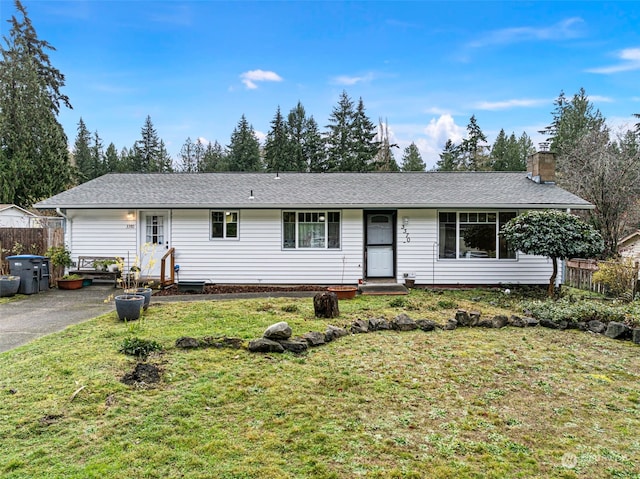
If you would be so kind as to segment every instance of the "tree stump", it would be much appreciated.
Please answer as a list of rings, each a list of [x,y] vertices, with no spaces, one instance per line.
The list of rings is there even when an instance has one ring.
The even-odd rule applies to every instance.
[[[334,318],[339,316],[338,298],[336,294],[331,292],[322,292],[324,293],[319,293],[314,296],[314,307],[315,317],[322,318]]]

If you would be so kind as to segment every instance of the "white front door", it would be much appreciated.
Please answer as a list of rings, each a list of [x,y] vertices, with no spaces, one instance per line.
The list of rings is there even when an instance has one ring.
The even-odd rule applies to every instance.
[[[394,277],[394,236],[393,219],[394,215],[390,213],[371,213],[367,215],[367,277]]]
[[[140,250],[139,255],[143,274],[156,278],[160,278],[160,272],[161,260],[170,247],[169,232],[170,232],[169,215],[167,211],[140,211]]]

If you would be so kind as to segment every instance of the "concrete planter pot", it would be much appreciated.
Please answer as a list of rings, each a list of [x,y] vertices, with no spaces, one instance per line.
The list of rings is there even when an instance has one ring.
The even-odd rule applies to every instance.
[[[0,297],[7,297],[14,296],[18,292],[20,284],[20,277],[16,276],[2,275],[0,278]]]
[[[125,290],[125,294],[140,295],[144,297],[144,301],[143,310],[146,311],[149,305],[153,290],[151,288],[140,287],[136,288],[130,289]]]
[[[327,288],[328,291],[336,294],[338,299],[353,299],[355,296],[358,288],[355,286],[332,286]]]
[[[145,300],[144,296],[135,294],[124,294],[115,297],[116,311],[120,320],[136,320],[140,318],[141,313]]]
[[[58,279],[57,282],[58,288],[62,290],[74,290],[82,288],[84,279],[80,278],[81,279]]]

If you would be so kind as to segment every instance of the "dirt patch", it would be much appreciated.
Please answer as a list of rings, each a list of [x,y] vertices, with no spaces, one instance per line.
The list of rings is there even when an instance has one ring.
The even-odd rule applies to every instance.
[[[202,293],[186,292],[180,292],[175,284],[171,287],[155,292],[154,296],[192,295],[215,294],[259,293],[280,292],[307,292],[322,291],[326,290],[326,286],[310,285],[287,285],[283,286],[253,285],[206,285]]]
[[[132,372],[126,373],[121,379],[122,383],[132,386],[140,386],[158,383],[160,380],[160,370],[158,366],[150,363],[137,363],[135,368]]]

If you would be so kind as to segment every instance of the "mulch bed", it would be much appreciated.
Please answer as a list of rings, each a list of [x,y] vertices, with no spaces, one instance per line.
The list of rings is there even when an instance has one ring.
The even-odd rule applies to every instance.
[[[239,285],[205,285],[203,293],[185,292],[180,292],[175,284],[174,286],[154,292],[154,296],[192,295],[211,294],[225,294],[248,293],[288,292],[304,292],[325,291],[327,286],[309,285],[289,285],[277,286]]]

